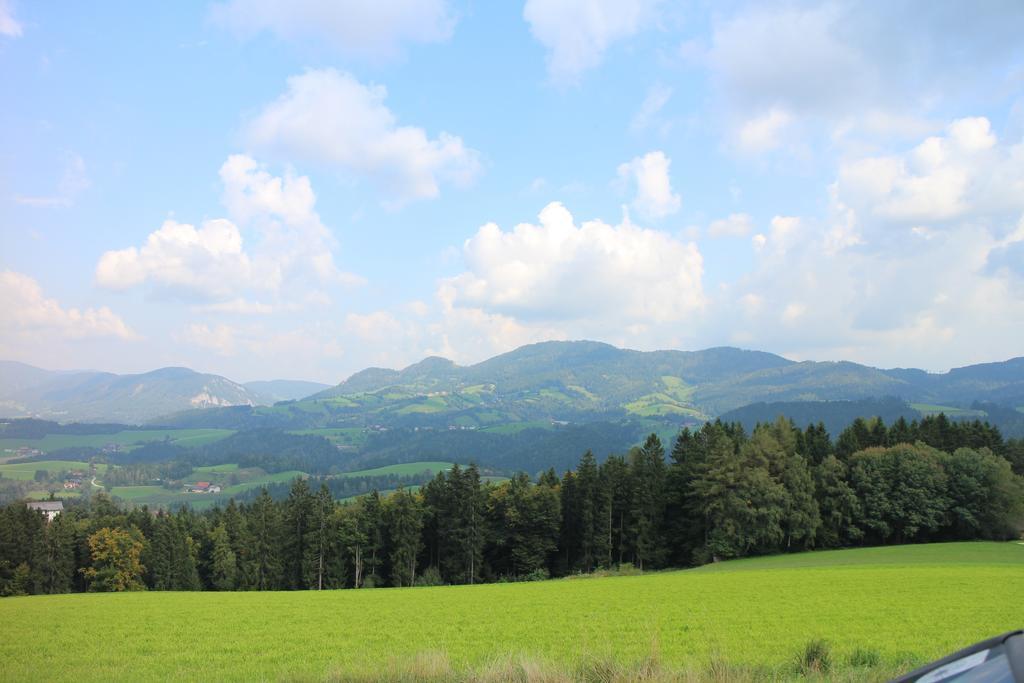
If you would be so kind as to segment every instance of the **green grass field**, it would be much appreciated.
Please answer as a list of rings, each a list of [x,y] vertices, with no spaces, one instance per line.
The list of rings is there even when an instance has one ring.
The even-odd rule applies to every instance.
[[[587,661],[632,665],[647,660],[666,670],[705,669],[712,660],[778,677],[772,680],[791,680],[795,656],[811,639],[824,638],[830,645],[836,679],[873,681],[987,637],[1024,625],[1024,544],[977,542],[826,552],[729,562],[698,569],[633,576],[566,579],[537,583],[323,592],[90,594],[0,599],[0,679],[26,681],[73,677],[79,680],[153,680],[209,678],[228,680],[380,680],[387,669],[434,675],[437,680],[511,656],[519,672],[572,669]],[[871,669],[853,669],[849,658],[858,650],[879,661]],[[521,676],[519,680],[570,680]]]
[[[82,471],[88,474],[90,466],[88,462],[78,461],[42,461],[12,464],[0,464],[0,473],[5,478],[21,480],[33,480],[36,471],[44,470],[50,473],[55,473],[63,471]],[[106,465],[100,463],[97,467],[97,473],[106,472]]]
[[[361,446],[366,442],[367,434],[367,430],[360,428],[322,428],[318,429],[294,430],[287,432],[292,434],[321,436],[327,439],[337,446],[345,448],[357,448]]]
[[[340,473],[334,476],[341,478],[362,477],[396,475],[401,476],[410,476],[420,474],[428,470],[433,476],[439,472],[449,470],[454,464],[450,462],[430,461],[418,461],[369,469]]]
[[[255,470],[258,474],[236,485],[224,486],[221,494],[195,494],[176,490],[172,491],[157,485],[125,486],[115,486],[110,491],[113,496],[136,505],[147,505],[153,508],[161,507],[165,508],[186,503],[198,510],[207,509],[219,503],[226,504],[231,497],[269,484],[290,482],[297,477],[306,476],[305,472],[289,471],[271,474],[262,473],[262,470]],[[237,464],[230,464],[197,468],[189,480],[194,481],[205,475],[224,475],[234,472],[247,473],[253,470],[239,470]],[[224,478],[213,476],[211,480]]]
[[[102,448],[110,444],[117,444],[128,451],[145,442],[162,441],[166,438],[178,445],[188,447],[204,445],[218,441],[234,433],[231,429],[176,429],[174,430],[128,430],[111,434],[86,435],[48,434],[40,439],[22,439],[6,438],[0,439],[0,452],[17,449],[23,447],[35,448],[47,453],[69,447],[85,447]]]
[[[963,418],[976,417],[982,419],[988,416],[986,411],[931,404],[917,403],[910,403],[910,407],[922,414],[926,416],[931,415],[937,415],[942,412],[949,417],[956,417]]]
[[[193,470],[194,473],[202,473],[219,474],[230,473],[239,471],[239,465],[236,463],[227,463],[218,465],[194,467]]]

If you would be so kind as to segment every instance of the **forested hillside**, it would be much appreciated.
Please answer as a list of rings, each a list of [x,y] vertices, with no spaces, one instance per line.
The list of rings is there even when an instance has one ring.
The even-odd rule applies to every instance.
[[[1024,443],[1003,440],[997,429],[981,423],[954,423],[941,416],[917,422],[856,421],[833,441],[821,424],[800,429],[784,418],[758,427],[748,436],[739,424],[707,423],[697,431],[682,430],[667,459],[661,440],[652,433],[642,446],[600,462],[589,451],[561,477],[551,468],[533,481],[524,473],[498,485],[483,483],[476,465],[443,471],[416,492],[401,489],[385,497],[375,493],[339,505],[326,484],[313,491],[305,479],[296,479],[284,500],[275,501],[264,489],[251,501],[198,513],[185,509],[172,514],[120,508],[102,493],[71,505],[51,523],[19,501],[0,509],[0,589],[6,594],[84,590],[302,589],[326,587],[362,587],[534,579],[629,565],[644,569],[699,564],[717,559],[822,548],[948,540],[1013,538],[1024,527]]]

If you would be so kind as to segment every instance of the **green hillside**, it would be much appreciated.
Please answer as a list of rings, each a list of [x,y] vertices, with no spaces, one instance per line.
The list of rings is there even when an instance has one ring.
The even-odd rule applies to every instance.
[[[114,446],[122,450],[131,450],[147,442],[166,441],[184,447],[200,446],[218,441],[232,434],[233,430],[203,428],[205,429],[166,429],[126,430],[108,434],[47,434],[41,438],[0,438],[0,454],[10,456],[18,449],[25,447],[48,453],[65,448],[78,447],[103,448]]]
[[[821,402],[859,402],[893,397],[909,415],[919,414],[903,401],[914,401],[926,415],[943,408],[953,417],[986,417],[986,410],[964,407],[977,400],[1015,406],[1024,395],[1024,361],[1019,359],[933,374],[917,370],[885,370],[848,362],[794,362],[773,354],[725,347],[694,351],[632,351],[594,341],[534,343],[470,366],[460,366],[442,358],[429,358],[401,370],[369,368],[326,390],[305,399],[268,406],[242,406],[185,413],[163,420],[182,427],[277,428],[324,436],[344,450],[363,450],[373,431],[399,428],[480,430],[515,433],[519,425],[554,425],[625,421],[651,421],[678,429],[752,404],[813,406]]]
[[[6,478],[21,480],[32,480],[37,471],[45,471],[52,474],[64,471],[75,471],[90,472],[90,463],[82,461],[41,461],[22,463],[13,463],[0,464],[0,475]],[[106,469],[107,465],[101,464],[96,467],[100,477]]]
[[[661,681],[680,673],[718,671],[718,680],[786,680],[796,676],[796,656],[813,638],[826,640],[837,680],[880,680],[971,643],[1024,624],[1024,585],[1024,545],[1017,543],[956,543],[816,553],[730,562],[700,569],[635,576],[570,579],[532,583],[402,589],[264,593],[149,593],[46,596],[0,599],[0,623],[15,624],[0,641],[0,677],[6,680],[155,680],[208,678],[220,680],[453,680],[473,670],[483,679],[564,680],[553,675],[568,671],[585,680],[602,680],[599,671],[662,672]],[[87,661],[67,656],[72,652],[88,652]]]
[[[428,472],[433,475],[439,472],[450,470],[454,463],[433,461],[420,461],[400,464],[342,473],[334,476],[341,478],[382,476],[388,475],[410,476]]]

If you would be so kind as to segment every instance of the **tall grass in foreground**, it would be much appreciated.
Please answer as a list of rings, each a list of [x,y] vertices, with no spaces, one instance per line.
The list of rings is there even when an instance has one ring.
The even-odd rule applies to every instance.
[[[458,667],[442,652],[434,651],[421,653],[411,658],[390,660],[378,671],[337,669],[326,680],[341,683],[661,683],[761,683],[799,680],[843,683],[887,681],[921,664],[912,657],[903,662],[882,663],[877,651],[858,650],[845,661],[833,661],[827,641],[814,639],[795,655],[791,665],[771,666],[734,665],[715,654],[701,667],[675,667],[661,662],[656,651],[640,661],[626,664],[610,659],[592,658],[567,666],[523,655],[501,657],[475,667]]]

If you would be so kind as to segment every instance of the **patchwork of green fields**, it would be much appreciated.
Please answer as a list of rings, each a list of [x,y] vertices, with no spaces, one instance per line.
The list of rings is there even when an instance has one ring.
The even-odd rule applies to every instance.
[[[634,415],[645,417],[672,415],[681,415],[701,419],[705,417],[702,412],[692,407],[692,398],[695,388],[686,384],[681,378],[673,376],[662,376],[660,380],[665,390],[642,396],[622,407]]]
[[[90,469],[90,463],[81,461],[43,461],[10,464],[0,464],[0,473],[5,478],[21,480],[32,480],[38,470],[43,470],[51,474],[63,471],[80,471],[88,473]],[[106,471],[106,465],[102,464],[96,466],[98,475]]]
[[[141,430],[127,430],[111,434],[82,435],[64,434],[48,434],[40,439],[0,438],[0,452],[9,450],[14,451],[22,447],[34,448],[47,453],[70,447],[82,447],[103,448],[109,445],[116,445],[126,450],[130,450],[146,442],[170,440],[174,444],[186,447],[200,446],[221,440],[234,433],[232,429],[203,429]]]
[[[438,472],[450,470],[454,463],[435,461],[421,461],[387,466],[375,468],[342,473],[335,475],[339,478],[385,476],[391,475],[404,476],[412,476],[428,471],[435,476]]]
[[[892,671],[936,658],[962,646],[1024,624],[1024,545],[1017,543],[956,543],[796,555],[730,562],[694,570],[619,577],[568,579],[536,583],[322,592],[89,594],[0,599],[0,623],[11,625],[0,640],[0,679],[32,681],[72,675],[79,680],[152,680],[210,678],[221,680],[348,680],[360,674],[367,681],[389,665],[440,660],[455,668],[477,667],[506,656],[558,668],[596,660],[629,664],[652,658],[665,667],[705,667],[710,660],[791,672],[795,655],[813,638],[829,642],[835,672],[846,680],[871,679],[879,674],[854,669],[849,659],[857,651]],[[89,652],[86,662],[67,658],[70,652]]]
[[[113,487],[110,492],[113,496],[136,505],[144,505],[167,508],[186,503],[198,510],[207,509],[219,503],[226,504],[231,497],[269,484],[290,482],[297,477],[306,477],[306,473],[299,471],[290,471],[268,474],[258,470],[250,475],[251,471],[239,470],[237,464],[228,464],[196,469],[189,481],[194,481],[204,475],[215,483],[221,481],[226,474],[239,473],[248,477],[243,481],[234,485],[225,485],[220,494],[198,493],[190,493],[179,490],[169,490],[158,485],[124,486]]]
[[[344,448],[357,448],[361,446],[366,442],[367,430],[363,428],[325,428],[289,431],[290,434],[320,436],[330,441],[336,446]]]
[[[534,421],[526,421],[507,423],[484,428],[480,431],[504,435],[513,434],[529,429],[554,429],[550,420],[536,420]]]
[[[987,418],[987,413],[982,410],[978,410],[931,404],[919,403],[909,403],[910,407],[922,414],[926,416],[942,413],[949,417],[964,418],[975,417],[982,419]]]

